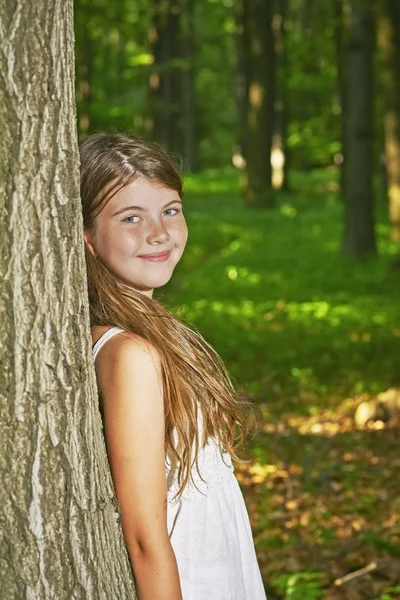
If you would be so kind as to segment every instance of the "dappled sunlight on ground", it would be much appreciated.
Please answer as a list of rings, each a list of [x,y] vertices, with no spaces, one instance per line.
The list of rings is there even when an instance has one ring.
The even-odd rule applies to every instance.
[[[399,583],[400,565],[400,501],[398,493],[398,482],[393,474],[400,469],[399,445],[400,430],[386,427],[382,422],[372,423],[365,429],[356,429],[352,418],[328,412],[320,416],[301,418],[289,415],[279,423],[272,423],[267,420],[259,437],[251,443],[249,463],[237,465],[236,472],[244,491],[255,535],[257,550],[265,581],[273,582],[284,572],[316,573],[324,598],[369,598],[368,591],[380,596],[386,589]],[[378,565],[366,574],[356,576],[349,582],[340,583],[341,578],[373,563]]]

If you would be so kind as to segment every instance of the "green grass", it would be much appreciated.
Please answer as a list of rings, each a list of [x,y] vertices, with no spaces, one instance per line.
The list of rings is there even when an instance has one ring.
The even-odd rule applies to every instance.
[[[344,259],[339,253],[342,224],[342,205],[330,188],[330,175],[323,172],[296,175],[291,179],[300,192],[278,196],[278,207],[271,211],[246,209],[240,196],[238,174],[231,169],[224,172],[211,171],[186,180],[185,209],[190,233],[186,252],[172,280],[159,295],[165,303],[198,329],[223,357],[236,380],[252,394],[279,412],[289,410],[302,414],[314,414],[327,405],[333,407],[341,399],[361,393],[375,393],[399,382],[397,364],[400,342],[400,327],[398,315],[400,272],[392,265],[399,249],[389,239],[389,229],[383,206],[378,213],[377,232],[380,257],[362,261]]]

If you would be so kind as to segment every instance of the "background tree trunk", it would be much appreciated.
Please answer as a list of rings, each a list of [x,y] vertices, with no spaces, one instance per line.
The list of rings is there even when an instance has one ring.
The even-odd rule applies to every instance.
[[[379,43],[383,60],[384,112],[385,152],[386,163],[387,185],[391,226],[391,239],[400,240],[400,83],[399,79],[400,67],[400,5],[392,0],[381,0],[381,12],[379,20]]]
[[[181,94],[182,49],[181,38],[181,6],[173,0],[154,0],[152,25],[150,29],[150,39],[154,60],[154,66],[150,78],[150,100],[153,123],[153,136],[155,140],[170,150],[177,152],[182,152],[183,148],[181,116],[182,105]]]
[[[182,71],[182,97],[184,121],[180,123],[183,141],[183,155],[190,171],[192,172],[196,171],[198,167],[197,160],[197,150],[196,103],[195,67],[196,45],[195,15],[194,17],[195,4],[194,0],[184,0],[182,7],[183,14],[182,15],[182,50],[184,54],[185,61],[185,65]]]
[[[287,142],[288,130],[287,132],[288,118],[288,97],[287,90],[289,77],[288,60],[286,49],[285,40],[286,35],[285,28],[285,22],[287,11],[288,0],[276,0],[276,8],[273,20],[273,29],[275,42],[276,72],[275,96],[274,105],[274,130],[272,146],[271,164],[272,170],[272,183],[274,188],[288,192],[290,187],[289,185],[288,176],[290,161],[289,150]]]
[[[373,169],[373,68],[372,61],[374,42],[373,0],[352,0],[349,37],[346,106],[346,116],[345,125],[346,129],[345,142],[346,154],[344,167],[345,171],[345,225],[342,249],[343,254],[356,256],[376,252],[374,224],[373,187],[372,183]]]
[[[0,10],[2,49],[0,57],[0,195],[1,235],[0,276],[3,284],[0,293],[1,326],[0,435],[2,450],[0,457],[0,520],[1,524],[0,565],[1,597],[8,600],[83,599],[135,599],[134,586],[119,524],[118,511],[105,454],[91,354],[79,190],[74,93],[73,22],[72,0],[38,0],[21,3],[15,0],[2,4]]]
[[[250,207],[268,208],[274,206],[274,196],[271,180],[271,163],[270,159],[272,143],[274,108],[274,75],[275,67],[274,44],[272,29],[272,0],[245,0],[246,4],[244,13],[246,17],[245,26],[246,32],[243,38],[246,45],[245,50],[246,81],[247,89],[245,137],[244,145],[246,165],[244,181],[245,203]]]

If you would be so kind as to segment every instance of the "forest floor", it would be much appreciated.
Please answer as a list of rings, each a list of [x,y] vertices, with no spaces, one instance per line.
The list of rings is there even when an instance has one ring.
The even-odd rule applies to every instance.
[[[399,319],[400,271],[399,247],[390,240],[385,206],[378,206],[376,226],[379,256],[357,261],[339,256],[343,206],[336,194],[332,173],[324,171],[295,175],[291,181],[296,193],[279,195],[275,210],[245,210],[238,191],[238,176],[233,170],[188,177],[185,200],[190,236],[184,257],[171,283],[162,291],[161,300],[199,330],[221,355],[235,379],[260,410],[260,430],[244,449],[249,462],[235,466],[249,511],[259,560],[269,600],[333,600],[400,600],[400,428],[388,415],[360,425],[354,417],[358,404],[386,390],[399,387],[400,324]]]

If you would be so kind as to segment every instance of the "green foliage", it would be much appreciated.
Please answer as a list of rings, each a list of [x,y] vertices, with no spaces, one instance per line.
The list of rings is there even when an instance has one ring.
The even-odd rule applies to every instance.
[[[289,117],[289,129],[288,144],[291,151],[291,161],[294,168],[313,166],[325,166],[332,163],[333,156],[340,150],[340,101],[337,82],[337,73],[333,10],[331,2],[321,2],[307,3],[298,1],[291,3],[291,8],[288,12],[285,26],[286,32],[286,48],[288,65],[287,70],[289,74],[285,83],[287,88],[287,110]]]
[[[152,9],[146,0],[107,2],[103,0],[76,0],[75,5],[75,23],[76,41],[78,118],[88,117],[88,133],[101,129],[119,128],[144,136],[149,136],[149,79],[153,58],[149,41],[149,32],[151,25]],[[208,0],[195,4],[196,90],[198,150],[200,165],[218,165],[229,164],[232,148],[236,141],[236,103],[234,91],[235,67],[235,50],[233,6],[231,1],[218,2]],[[185,70],[187,59],[183,56],[176,61],[170,61],[165,68],[177,67]]]
[[[153,6],[145,0],[109,2],[103,0],[76,0],[75,6],[78,114],[83,130],[88,126],[88,132],[100,129],[120,128],[145,136],[149,135],[151,117],[149,106],[149,78],[153,61],[149,39]],[[287,69],[279,74],[280,84],[285,86],[286,112],[288,123],[288,145],[291,151],[291,161],[295,168],[332,164],[332,158],[340,148],[340,110],[337,86],[336,59],[333,29],[334,23],[331,2],[309,3],[297,1],[290,3],[285,23],[286,39]],[[230,165],[232,150],[238,142],[238,132],[236,30],[233,0],[205,0],[194,4],[194,24],[197,150],[201,167]],[[168,63],[166,69],[176,65],[183,70],[187,67],[187,58],[183,55],[176,64]],[[176,5],[183,7],[186,1],[180,0]]]
[[[284,574],[274,580],[272,584],[277,588],[279,592],[284,593],[284,600],[316,600],[323,597],[324,591],[321,585],[321,574],[313,572],[305,572],[301,573]]]
[[[230,164],[232,149],[237,141],[238,135],[237,113],[235,92],[235,67],[236,69],[234,18],[232,1],[223,2],[212,0],[207,0],[197,3],[195,16],[197,40],[197,53],[196,60],[197,74],[196,78],[197,90],[199,146],[199,158],[201,167],[208,167],[212,165],[222,166]]]
[[[104,129],[118,128],[146,135],[146,129],[149,68],[153,60],[148,47],[148,30],[150,22],[150,12],[147,0],[136,0],[130,3],[123,0],[113,3],[102,0],[75,0],[75,11],[77,95],[78,118],[88,117],[88,132]]]
[[[396,600],[399,598],[400,594],[400,586],[395,586],[397,587],[392,587],[386,588],[385,592],[379,597],[379,600]]]
[[[390,539],[386,537],[380,536],[373,532],[367,532],[364,536],[365,541],[370,544],[375,548],[379,550],[383,550],[387,552],[396,557],[400,557],[400,543],[397,543]]]

